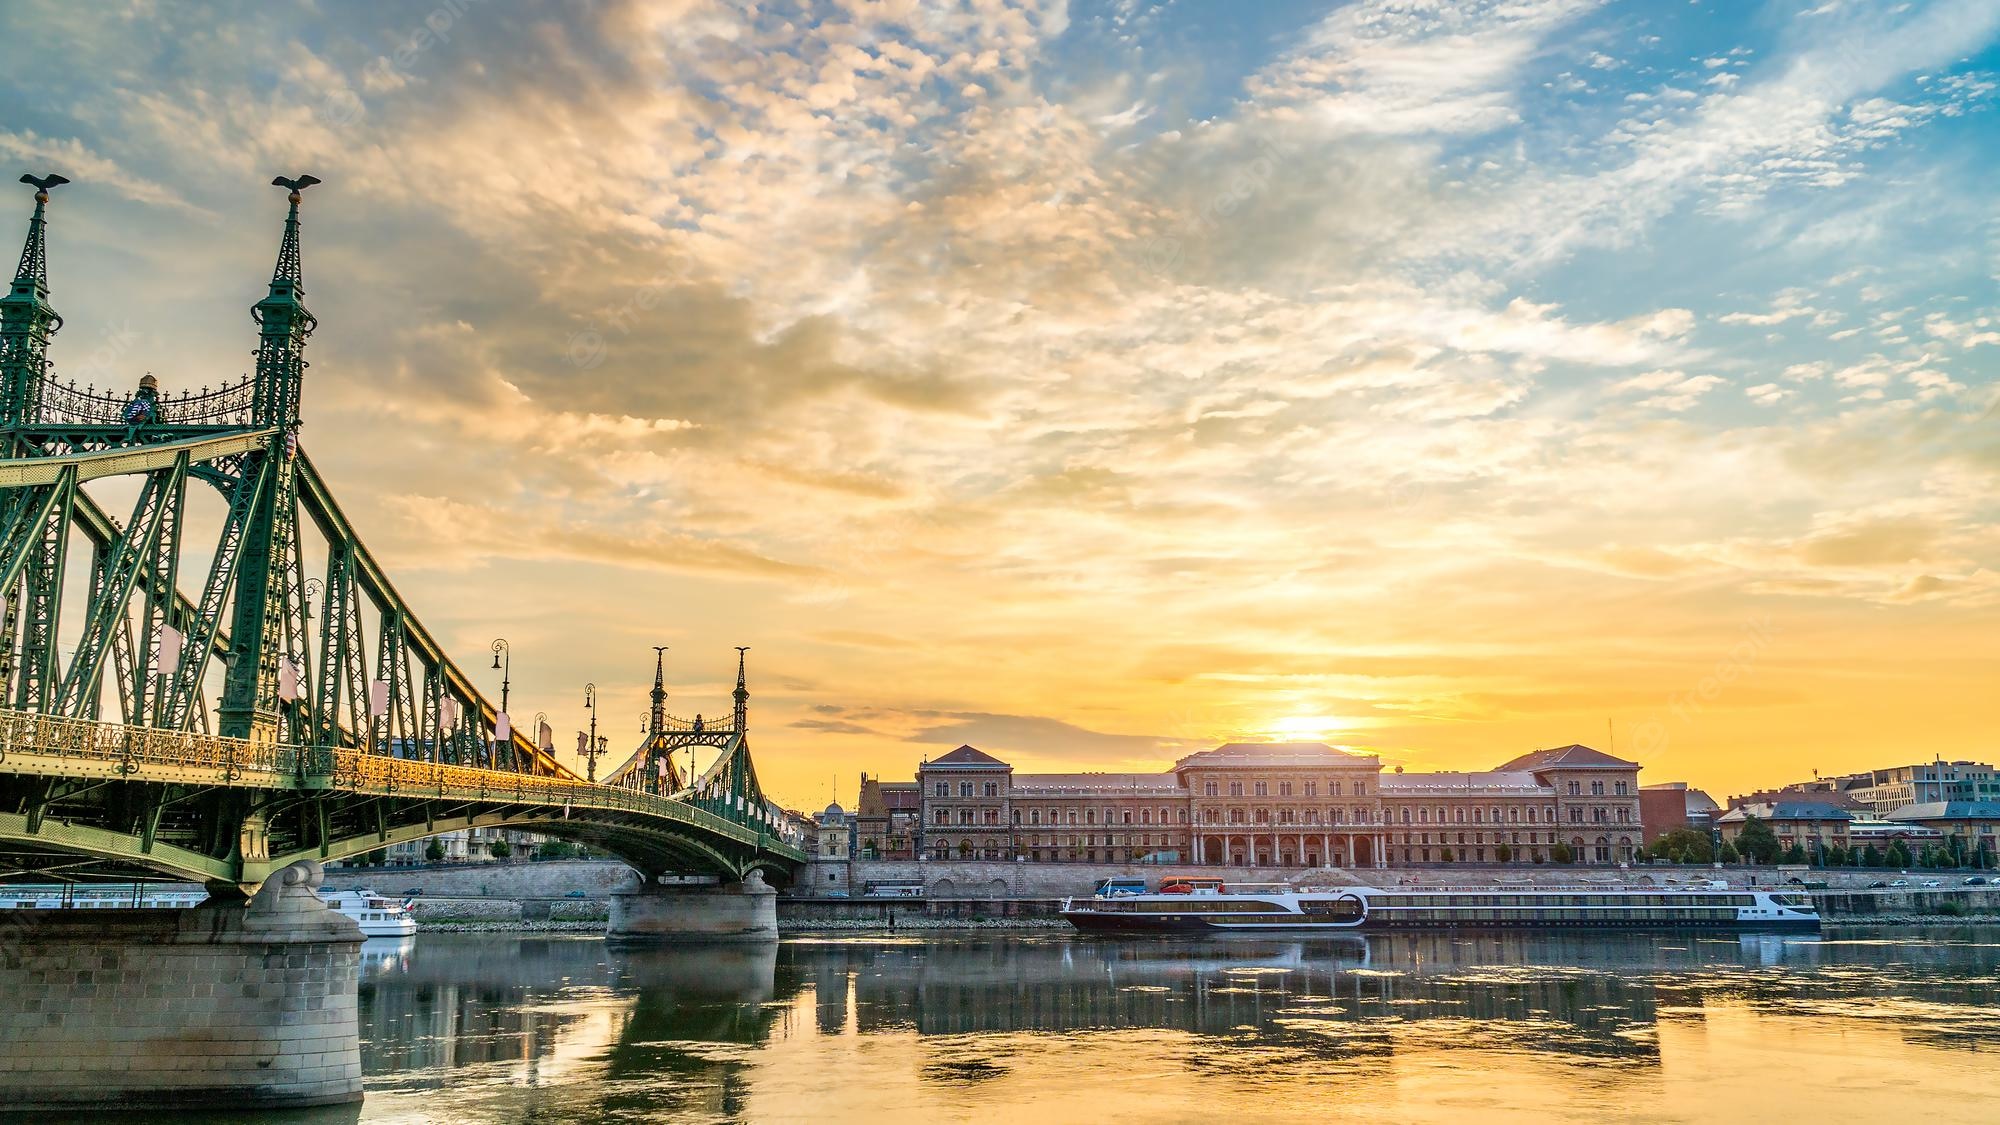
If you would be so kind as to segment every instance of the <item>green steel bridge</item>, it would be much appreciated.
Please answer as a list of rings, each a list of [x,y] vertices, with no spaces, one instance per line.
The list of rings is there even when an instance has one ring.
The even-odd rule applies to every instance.
[[[298,439],[307,342],[318,323],[305,306],[299,217],[302,194],[317,178],[276,179],[290,202],[267,295],[251,309],[260,334],[254,374],[223,388],[163,394],[149,375],[129,394],[57,382],[47,352],[63,322],[50,304],[46,252],[48,192],[64,178],[22,176],[37,191],[24,249],[10,291],[0,301],[0,731],[0,879],[75,880],[175,877],[203,882],[218,893],[246,893],[295,860],[331,861],[457,829],[511,827],[595,845],[623,857],[648,876],[689,874],[741,879],[760,869],[784,881],[805,858],[797,831],[759,788],[746,737],[748,692],[740,652],[734,712],[727,722],[668,716],[662,666],[657,662],[649,733],[630,758],[597,784],[560,765],[539,723],[532,738],[480,693],[406,603],[350,522]],[[124,518],[84,486],[101,481],[105,494],[134,497]]]

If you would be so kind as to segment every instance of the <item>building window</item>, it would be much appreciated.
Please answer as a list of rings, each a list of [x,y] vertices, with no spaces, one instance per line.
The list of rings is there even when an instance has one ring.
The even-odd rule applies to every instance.
[[[1129,826],[1132,822],[1132,816],[1131,811],[1127,810],[1122,813],[1122,823]],[[1107,820],[1110,814],[1107,811]]]
[[[950,793],[948,782],[940,781],[935,784],[935,795],[939,797],[948,797]]]
[[[1231,781],[1229,784],[1229,795],[1232,797],[1242,797],[1244,793],[1242,781]]]
[[[1084,814],[1085,818],[1085,823],[1094,825],[1096,822],[1096,810],[1092,809],[1087,809]]]
[[[1570,780],[1567,784],[1568,795],[1575,796],[1581,795],[1580,782],[1576,780]]]
[[[936,810],[935,820],[938,825],[947,825],[949,822],[949,814],[948,810],[942,809]]]
[[[1318,823],[1319,816],[1317,808],[1307,808],[1304,813],[1304,823],[1310,825],[1314,825]]]
[[[998,796],[998,786],[996,782],[989,781],[984,783],[983,788],[983,795],[990,798]]]
[[[1309,798],[1317,796],[1317,782],[1312,780],[1308,780],[1304,782],[1304,796]]]
[[[1039,825],[1041,822],[1041,814],[1039,809],[1030,811],[1030,821],[1031,825]]]
[[[959,823],[962,825],[970,825],[973,823],[972,818],[972,810],[968,809],[961,809],[959,812]]]
[[[1509,807],[1507,813],[1508,823],[1517,825],[1520,821],[1520,809],[1517,807]]]
[[[1244,813],[1242,809],[1233,807],[1230,811],[1230,823],[1239,825],[1244,823]]]
[[[998,810],[990,808],[985,810],[985,823],[989,825],[996,825],[999,823]]]
[[[1406,807],[1401,810],[1400,820],[1402,824],[1407,825],[1411,824],[1411,810]]]
[[[1214,781],[1208,781],[1204,783],[1204,795],[1212,798],[1218,796],[1218,784]]]
[[[1628,782],[1621,780],[1615,783],[1615,794],[1619,796],[1628,796]]]
[[[1329,792],[1330,796],[1338,797],[1343,795],[1343,786],[1340,780],[1330,781]]]
[[[1417,818],[1419,823],[1426,824],[1430,822],[1429,812],[1428,808],[1419,808]],[[1407,810],[1405,810],[1405,815],[1407,818]]]
[[[1289,797],[1293,795],[1293,783],[1290,781],[1281,781],[1279,784],[1279,795],[1283,797]]]
[[[1602,780],[1593,780],[1591,783],[1591,795],[1596,796],[1604,796],[1604,784]]]
[[[1255,785],[1255,796],[1262,797],[1268,796],[1268,783],[1264,781],[1258,781],[1254,783]]]

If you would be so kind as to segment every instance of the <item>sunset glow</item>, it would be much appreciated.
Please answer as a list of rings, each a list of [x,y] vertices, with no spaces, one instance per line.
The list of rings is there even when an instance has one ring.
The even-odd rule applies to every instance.
[[[10,3],[0,155],[74,178],[51,215],[49,283],[69,325],[50,352],[61,376],[125,388],[148,370],[173,389],[237,378],[255,333],[244,312],[269,273],[273,169],[315,171],[304,266],[318,325],[304,400],[304,440],[401,591],[487,692],[485,646],[508,636],[516,721],[548,711],[566,758],[588,680],[620,757],[639,742],[655,645],[665,645],[674,714],[727,714],[737,645],[748,645],[755,760],[771,795],[798,808],[852,800],[860,771],[906,778],[919,760],[971,742],[1026,770],[1152,770],[1228,738],[1333,741],[1412,769],[1483,769],[1535,748],[1613,740],[1650,782],[1689,779],[1719,796],[1807,774],[1992,752],[2000,587],[1996,154],[2000,6],[1980,0],[1637,4],[1579,0],[1310,4],[608,2],[533,10],[477,3],[426,36],[421,5],[278,3],[216,23],[164,2],[108,19],[85,4]]]

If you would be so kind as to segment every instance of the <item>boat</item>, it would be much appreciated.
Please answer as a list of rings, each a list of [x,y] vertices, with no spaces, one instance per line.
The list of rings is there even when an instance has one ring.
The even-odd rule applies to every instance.
[[[321,890],[320,897],[327,905],[356,921],[365,938],[403,937],[416,934],[417,924],[407,902],[384,897],[364,888],[344,891]]]
[[[0,911],[12,909],[184,909],[200,906],[210,899],[205,889],[166,884],[34,885],[33,884],[0,885]],[[366,890],[320,892],[329,907],[355,920],[365,938],[407,937],[416,933],[418,927],[407,903],[387,898]]]
[[[1731,888],[1721,885],[1666,887],[1602,885],[1295,888],[1285,884],[1229,884],[1211,878],[1164,883],[1157,892],[1065,899],[1060,914],[1080,930],[1121,933],[1319,933],[1455,928],[1484,929],[1572,929],[1667,930],[1703,928],[1749,931],[1818,931],[1821,919],[1809,895],[1793,891]]]

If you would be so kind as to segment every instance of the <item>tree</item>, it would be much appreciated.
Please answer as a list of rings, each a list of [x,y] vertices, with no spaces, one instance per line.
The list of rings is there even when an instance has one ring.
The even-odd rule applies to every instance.
[[[493,858],[502,860],[512,857],[512,846],[507,840],[496,838],[489,843],[488,848],[489,853]]]
[[[1550,861],[1559,865],[1572,863],[1574,859],[1573,849],[1568,844],[1557,843],[1550,850]]]
[[[1900,868],[1906,868],[1912,865],[1912,857],[1907,845],[1903,840],[1899,839],[1892,843],[1886,857],[1889,866]]]
[[[1773,864],[1779,860],[1781,849],[1775,834],[1765,822],[1753,815],[1747,815],[1734,841],[1737,851],[1752,862],[1760,864]]]
[[[537,850],[536,855],[538,859],[554,859],[567,858],[575,854],[575,846],[565,841],[551,839],[542,841]]]
[[[1503,844],[1498,846],[1495,853],[1497,860],[1503,863],[1510,862],[1514,859],[1514,854],[1512,849],[1509,845]]]
[[[1441,862],[1447,863],[1451,863],[1455,861],[1455,856],[1452,848],[1446,847],[1441,850],[1440,857]]]
[[[1718,861],[1727,864],[1734,864],[1739,862],[1741,858],[1740,854],[1736,848],[1731,842],[1725,841],[1717,854]]]
[[[432,863],[440,862],[445,858],[446,850],[441,840],[434,838],[427,843],[425,850],[425,856]]]
[[[1789,865],[1805,865],[1808,860],[1806,850],[1802,844],[1795,842],[1784,852],[1783,862]]]
[[[1662,835],[1652,846],[1653,853],[1660,859],[1677,863],[1706,864],[1712,862],[1713,853],[1710,840],[1706,833],[1690,828],[1676,828]]]
[[[1884,855],[1872,841],[1866,848],[1863,854],[1862,866],[1872,868],[1882,867],[1884,863]]]
[[[1839,867],[1848,865],[1848,849],[1838,844],[1831,844],[1822,849],[1821,856],[1821,866],[1826,867]]]

